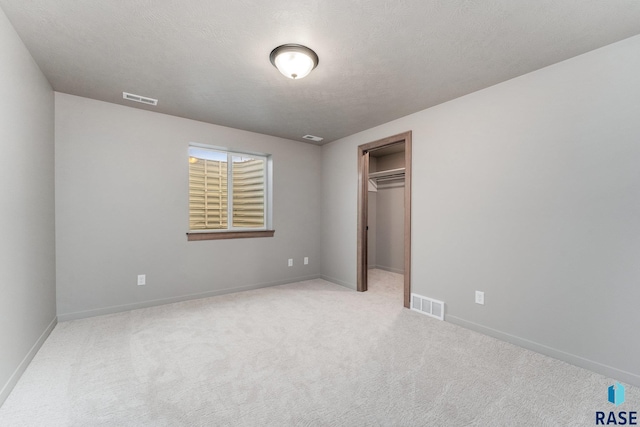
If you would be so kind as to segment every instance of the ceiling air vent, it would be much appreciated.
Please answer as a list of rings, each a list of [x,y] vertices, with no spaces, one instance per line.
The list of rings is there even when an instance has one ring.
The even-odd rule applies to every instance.
[[[125,92],[123,92],[123,98],[132,101],[139,102],[144,104],[156,106],[158,102],[158,100],[129,93]]]
[[[324,139],[321,137],[319,137],[311,135],[305,135],[301,138],[316,142],[320,142]]]

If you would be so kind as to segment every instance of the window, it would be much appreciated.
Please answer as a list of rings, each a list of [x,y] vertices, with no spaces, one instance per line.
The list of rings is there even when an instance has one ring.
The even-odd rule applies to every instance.
[[[247,237],[273,237],[273,231],[269,229],[270,225],[269,194],[270,159],[269,155],[237,152],[218,148],[191,144],[189,150],[189,240],[202,240]]]

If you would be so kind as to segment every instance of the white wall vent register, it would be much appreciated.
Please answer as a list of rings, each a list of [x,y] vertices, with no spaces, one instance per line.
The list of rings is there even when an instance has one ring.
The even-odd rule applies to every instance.
[[[310,135],[304,135],[302,138],[316,142],[321,142],[324,138],[316,136]]]
[[[421,313],[440,320],[444,320],[444,313],[445,303],[441,301],[426,297],[413,293],[411,295],[411,310],[417,311]]]
[[[125,92],[123,92],[123,98],[129,100],[149,105],[153,105],[156,106],[159,100],[155,99],[141,96]]]

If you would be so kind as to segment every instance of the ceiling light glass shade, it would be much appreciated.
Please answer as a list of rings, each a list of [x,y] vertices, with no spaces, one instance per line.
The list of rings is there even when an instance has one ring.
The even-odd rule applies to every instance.
[[[295,44],[286,44],[278,47],[273,50],[270,55],[270,62],[285,76],[292,79],[301,79],[310,73],[318,64],[319,60],[317,54],[312,50],[304,46]]]

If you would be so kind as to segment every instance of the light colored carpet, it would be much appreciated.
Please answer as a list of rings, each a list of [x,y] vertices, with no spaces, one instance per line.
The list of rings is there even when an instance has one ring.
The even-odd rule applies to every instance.
[[[379,270],[370,271],[370,292],[360,293],[320,280],[316,280],[74,321],[59,323],[0,410],[0,426],[429,426],[514,426],[595,425],[595,411],[616,410],[607,400],[607,387],[614,382],[602,376],[447,323],[402,308],[402,276]],[[640,390],[628,386],[626,410],[640,410]]]

